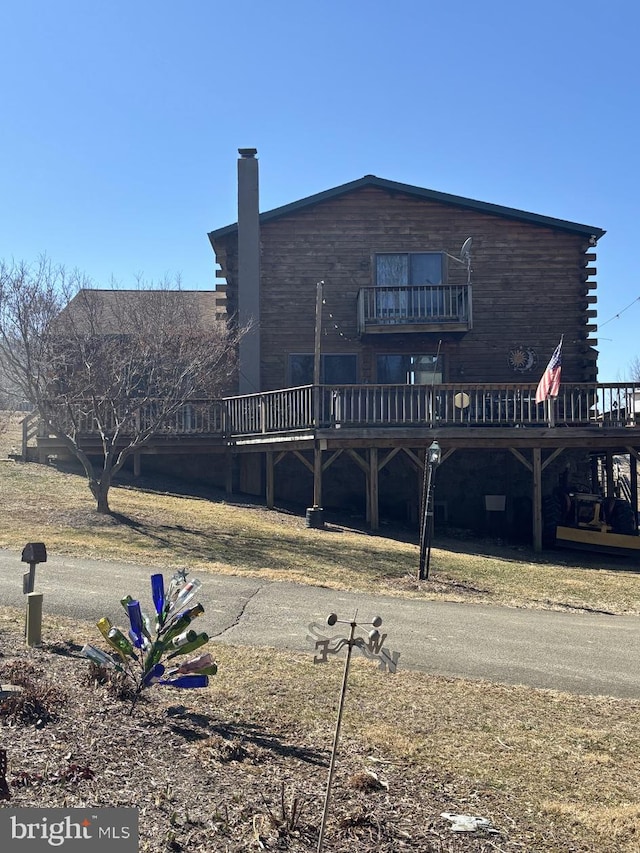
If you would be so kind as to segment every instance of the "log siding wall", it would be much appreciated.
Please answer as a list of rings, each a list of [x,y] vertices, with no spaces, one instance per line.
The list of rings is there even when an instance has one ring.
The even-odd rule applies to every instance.
[[[562,380],[570,383],[596,380],[595,328],[594,255],[585,236],[422,199],[369,186],[264,223],[261,227],[261,373],[262,391],[288,386],[288,354],[313,352],[317,280],[325,280],[322,353],[355,353],[358,357],[359,382],[376,383],[376,354],[435,354],[440,340],[445,382],[537,382],[562,333],[564,337]],[[357,296],[360,288],[372,286],[375,254],[386,252],[447,252],[455,256],[466,238],[472,236],[473,327],[469,332],[431,333],[398,332],[359,337],[357,329]],[[236,307],[237,234],[218,239],[215,253],[227,279],[227,303],[231,317]],[[508,364],[508,352],[518,344],[534,349],[538,363],[529,371],[517,374]],[[466,267],[451,260],[446,262],[448,283],[464,285],[466,281]]]

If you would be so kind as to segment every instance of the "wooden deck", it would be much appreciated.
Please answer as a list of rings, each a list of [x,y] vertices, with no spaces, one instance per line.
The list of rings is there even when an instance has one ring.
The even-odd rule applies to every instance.
[[[265,458],[265,495],[268,506],[274,506],[275,468],[285,455],[293,452],[313,475],[313,505],[322,506],[322,473],[343,453],[347,453],[367,477],[367,516],[372,530],[378,527],[378,474],[397,453],[404,453],[421,478],[425,448],[436,438],[443,449],[443,462],[457,450],[508,450],[532,474],[533,546],[541,548],[542,471],[564,450],[575,449],[603,455],[608,478],[613,489],[612,455],[628,453],[637,495],[637,461],[640,457],[640,383],[587,383],[562,386],[553,406],[535,403],[535,384],[516,383],[496,385],[477,384],[305,386],[214,400],[190,400],[136,455],[138,470],[142,454],[225,454],[228,459],[237,454],[259,454]],[[37,439],[40,458],[55,454],[61,443],[41,431]],[[99,452],[99,437],[87,421],[80,439],[85,450]],[[32,429],[32,419],[26,419],[23,458],[27,458],[28,429]],[[142,423],[149,415],[148,408],[141,406],[138,415]]]

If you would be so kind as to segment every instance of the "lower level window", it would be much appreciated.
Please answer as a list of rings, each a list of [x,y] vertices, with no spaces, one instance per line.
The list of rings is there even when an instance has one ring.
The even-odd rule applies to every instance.
[[[320,384],[357,384],[357,356],[353,354],[322,354],[320,361]],[[314,354],[290,354],[289,359],[289,384],[293,387],[312,384],[314,371]]]
[[[442,358],[432,355],[378,354],[377,359],[377,384],[438,384],[443,382]]]

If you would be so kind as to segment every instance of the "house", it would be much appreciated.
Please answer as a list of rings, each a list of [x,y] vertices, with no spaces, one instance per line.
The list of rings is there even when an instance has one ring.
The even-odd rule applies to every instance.
[[[597,228],[368,176],[259,215],[257,211],[257,160],[253,149],[243,149],[239,162],[239,223],[210,232],[209,237],[226,282],[229,313],[253,322],[259,346],[247,345],[240,368],[244,380],[239,389],[242,394],[311,383],[313,371],[317,281],[324,281],[322,315],[321,382],[349,384],[376,383],[486,382],[535,381],[563,334],[563,380],[571,383],[597,380],[595,328],[595,245],[605,232]]]
[[[483,526],[486,506],[506,506],[507,526],[530,532],[533,506],[568,468],[584,477],[584,462],[595,445],[576,430],[564,444],[559,428],[549,429],[549,412],[535,403],[535,388],[553,351],[563,338],[563,396],[557,407],[559,424],[589,429],[597,422],[597,371],[595,247],[605,232],[601,228],[408,185],[370,175],[260,214],[256,149],[240,149],[238,164],[238,222],[208,233],[224,281],[229,315],[250,326],[239,353],[239,395],[268,395],[279,390],[322,385],[318,405],[324,414],[315,424],[313,443],[295,445],[295,435],[270,435],[270,450],[263,435],[252,448],[238,444],[241,488],[275,497],[304,500],[307,474],[314,477],[314,503],[362,511],[377,525],[377,503],[382,514],[415,518],[419,507],[423,450],[434,437],[447,444],[446,465],[438,475],[436,512],[461,527]],[[266,458],[251,453],[261,441]],[[486,501],[497,493],[506,500]]]
[[[370,175],[260,214],[257,150],[240,148],[238,164],[238,221],[208,234],[224,284],[202,307],[201,319],[221,313],[240,328],[236,386],[225,398],[197,401],[201,418],[179,416],[164,433],[149,440],[133,460],[183,476],[266,498],[267,507],[286,500],[315,510],[334,510],[338,517],[364,516],[374,531],[387,519],[417,523],[430,493],[436,523],[521,537],[542,548],[542,501],[560,482],[595,483],[603,470],[605,494],[615,494],[614,456],[629,456],[632,496],[637,495],[637,462],[640,457],[640,411],[629,402],[638,399],[640,383],[597,383],[595,247],[605,232],[600,228],[399,183]],[[554,405],[536,403],[536,388],[547,362],[562,338],[562,384]],[[426,463],[427,449],[435,440],[443,450],[433,493]],[[98,437],[86,435],[87,446]]]

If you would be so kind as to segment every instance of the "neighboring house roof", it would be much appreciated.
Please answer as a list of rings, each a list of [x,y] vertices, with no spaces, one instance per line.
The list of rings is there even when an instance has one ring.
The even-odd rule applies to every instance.
[[[390,192],[401,193],[425,200],[500,217],[587,236],[598,239],[606,233],[603,229],[594,226],[586,225],[462,197],[379,178],[372,174],[359,179],[262,213],[259,218],[261,223],[268,222],[351,192],[364,188],[374,187]],[[237,222],[213,231],[208,234],[211,244],[215,240],[237,230]]]
[[[62,312],[61,318],[75,314],[79,318],[85,316],[90,299],[90,311],[98,317],[101,330],[106,334],[118,333],[121,318],[130,314],[134,315],[142,311],[147,312],[151,315],[160,307],[159,299],[163,301],[165,307],[171,310],[171,304],[176,305],[175,300],[192,303],[194,313],[206,327],[225,317],[226,294],[224,289],[208,291],[160,289],[99,289],[83,288],[71,299]]]

